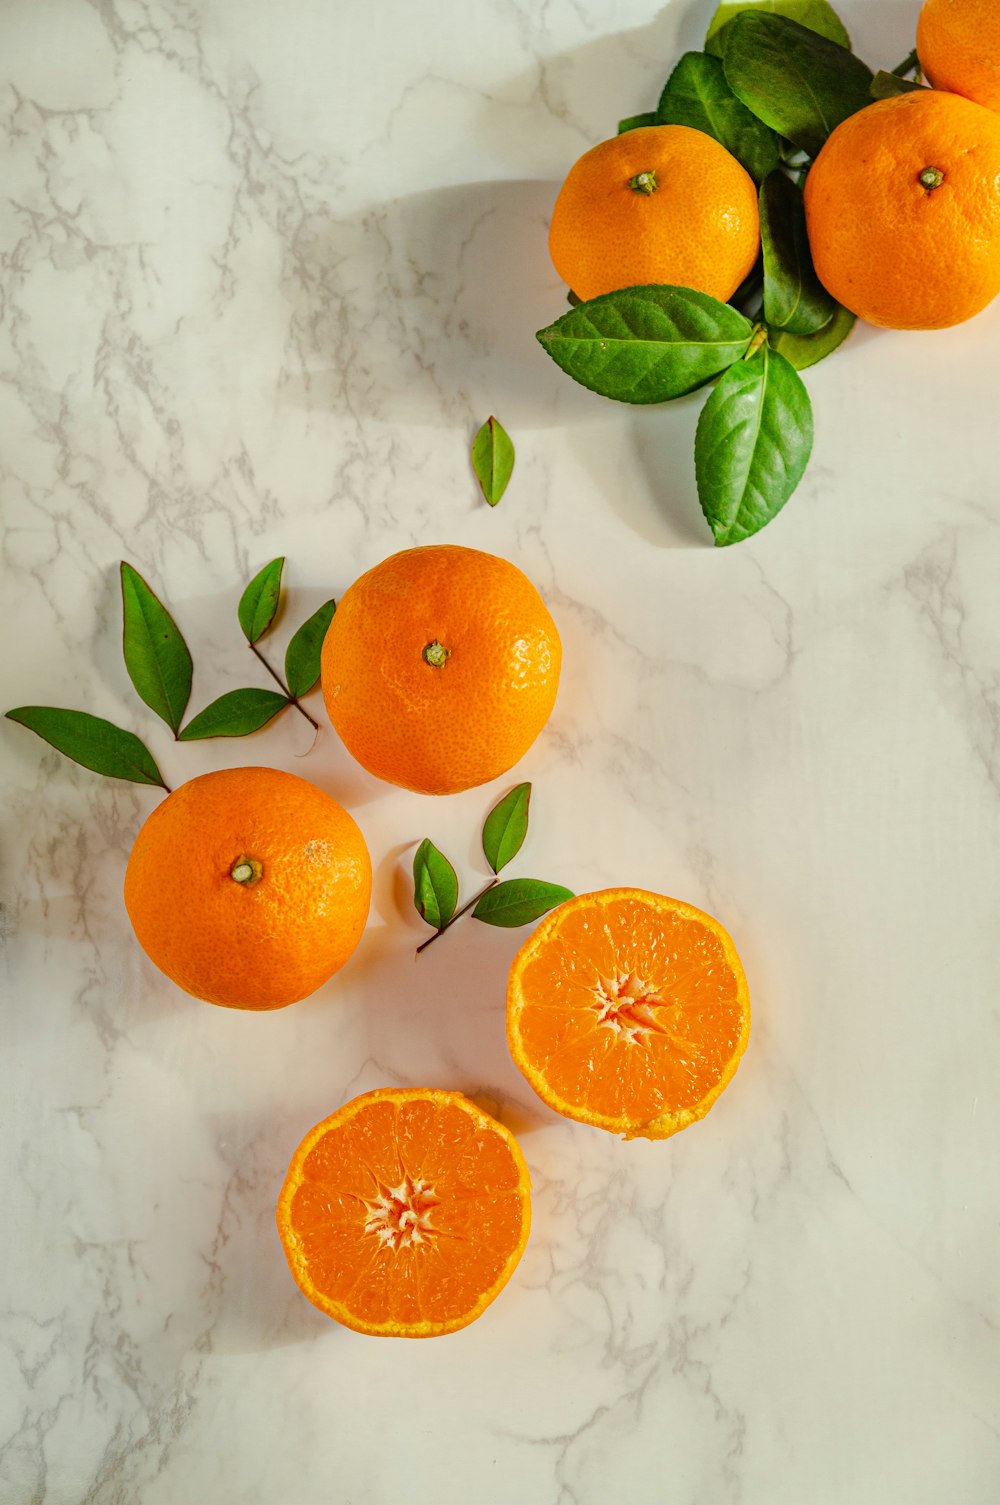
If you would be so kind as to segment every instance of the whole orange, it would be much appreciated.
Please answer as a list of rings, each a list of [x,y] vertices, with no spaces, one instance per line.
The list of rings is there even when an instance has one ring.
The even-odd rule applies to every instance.
[[[632,129],[591,149],[575,163],[560,190],[553,210],[548,245],[555,269],[577,296],[585,300],[623,287],[647,284],[671,284],[694,288],[724,301],[729,299],[754,266],[760,243],[757,189],[746,170],[721,144],[702,132],[679,124]]]
[[[1000,290],[1000,118],[979,105],[953,94],[928,90],[907,93],[879,101],[848,118],[832,132],[809,171],[804,190],[808,235],[817,274],[831,295],[852,312],[871,323],[899,329],[944,328],[961,322],[981,311]]]
[[[137,938],[152,961],[181,988],[199,998],[223,1006],[259,1010],[283,1007],[312,993],[345,963],[360,939],[368,916],[372,868],[364,838],[350,815],[326,793],[299,777],[269,768],[249,767],[204,774],[175,789],[152,813],[139,832],[127,865],[124,901]]]
[[[560,635],[535,587],[520,570],[506,560],[464,546],[434,545],[402,551],[366,572],[342,597],[325,639],[322,654],[322,689],[330,719],[350,752],[371,774],[418,792],[440,794],[457,792],[500,776],[523,756],[548,720],[556,698],[561,662]]]
[[[934,87],[961,95],[995,111],[1000,111],[1000,9],[994,0],[926,0],[917,22],[917,50],[922,70]]]

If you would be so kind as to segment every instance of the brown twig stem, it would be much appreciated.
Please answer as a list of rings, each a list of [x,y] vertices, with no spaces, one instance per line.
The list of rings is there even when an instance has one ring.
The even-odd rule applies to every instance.
[[[311,725],[317,734],[320,730],[319,725],[301,704],[298,698],[292,695],[287,685],[263,656],[255,643],[249,643],[248,646],[287,697],[289,701]]]
[[[488,884],[462,907],[445,925],[436,930],[434,934],[416,948],[417,956],[438,938],[469,910],[475,906],[483,896],[499,882],[499,878],[495,876]]]

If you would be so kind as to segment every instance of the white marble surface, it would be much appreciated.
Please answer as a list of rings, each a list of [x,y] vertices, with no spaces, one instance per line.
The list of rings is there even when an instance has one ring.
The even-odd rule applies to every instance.
[[[925,336],[858,331],[839,356],[809,374],[818,438],[807,478],[779,522],[751,543],[713,553],[696,512],[690,450],[697,403],[635,414],[574,389],[532,340],[564,304],[543,240],[555,184],[579,152],[653,100],[670,63],[703,35],[709,2],[483,0],[330,4],[323,0],[7,0],[0,15],[4,183],[0,413],[5,521],[3,703],[79,704],[144,733],[173,783],[210,767],[263,761],[309,775],[351,805],[377,867],[372,926],[347,971],[311,1000],[267,1017],[199,1006],[158,975],[134,943],[120,898],[128,848],[156,794],[82,772],[9,723],[4,732],[4,1074],[0,1495],[5,1505],[284,1505],[508,1505],[994,1505],[1000,1491],[998,1204],[1000,685],[1000,509],[994,452],[1000,306],[958,330]],[[306,724],[291,715],[249,742],[176,746],[134,697],[121,664],[116,562],[130,559],[171,603],[196,654],[195,704],[257,677],[234,620],[240,582],[275,553],[287,554],[290,592],[276,647],[306,612],[393,549],[435,539],[488,548],[518,562],[546,594],[565,640],[565,672],[555,718],[520,770],[536,784],[532,831],[519,868],[582,889],[627,882],[681,895],[724,917],[744,955],[756,1007],[750,1050],[736,1081],[703,1124],[662,1145],[623,1144],[544,1110],[506,1057],[502,1023],[504,971],[522,936],[464,922],[416,963],[405,873],[414,841],[428,834],[454,856],[465,888],[482,879],[475,837],[499,785],[440,802],[379,786],[351,763],[329,730],[309,756]],[[458,1087],[491,1102],[521,1137],[534,1179],[534,1234],[510,1288],[478,1324],[422,1345],[369,1340],[330,1324],[291,1285],[272,1224],[286,1159],[306,1128],[357,1090],[393,1082]],[[869,61],[891,67],[912,45],[916,0],[844,1],[842,11]],[[466,460],[471,432],[495,411],[519,449],[515,481],[495,512],[479,502]]]

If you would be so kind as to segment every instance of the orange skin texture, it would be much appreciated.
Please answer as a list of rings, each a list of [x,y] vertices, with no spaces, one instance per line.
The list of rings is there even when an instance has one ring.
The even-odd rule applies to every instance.
[[[179,787],[154,810],[138,833],[125,874],[125,904],[137,938],[151,960],[181,988],[196,997],[221,1006],[257,1010],[284,1007],[313,993],[348,960],[364,930],[370,904],[371,864],[364,838],[350,815],[332,798],[300,777],[268,768],[249,767],[204,774]],[[231,876],[232,867],[246,857],[260,863],[260,880],[245,886]]]
[[[916,39],[921,68],[929,82],[936,88],[960,95],[1000,113],[1000,10],[994,0],[926,0],[918,18]]]
[[[752,269],[760,246],[758,191],[746,170],[721,144],[702,132],[676,124],[634,129],[597,145],[575,163],[561,188],[554,207],[549,234],[549,250],[555,269],[577,296],[585,300],[623,287],[651,284],[672,284],[696,289],[726,302]],[[633,177],[652,170],[658,186],[648,195],[629,186]]]
[[[731,938],[719,922],[694,906],[643,889],[617,888],[578,896],[549,913],[518,953],[510,970],[507,993],[507,1035],[512,1057],[538,1095],[559,1114],[631,1138],[663,1139],[702,1119],[734,1076],[748,1042],[751,1015],[746,977]]]
[[[459,1093],[429,1089],[383,1089],[357,1097],[310,1131],[295,1151],[275,1210],[279,1235],[292,1274],[302,1293],[319,1309],[347,1327],[374,1336],[418,1338],[440,1336],[463,1328],[480,1316],[507,1283],[525,1248],[530,1228],[530,1177],[521,1151],[511,1132]],[[412,1241],[415,1207],[421,1235]],[[410,1218],[410,1241],[401,1233]],[[390,1228],[400,1232],[383,1242]]]
[[[1000,291],[1000,119],[990,111],[954,94],[922,90],[879,101],[845,120],[830,136],[810,169],[805,186],[805,205],[810,246],[819,279],[834,298],[868,323],[899,329],[935,329],[955,325],[979,313]],[[920,173],[932,167],[945,174],[940,186],[929,189],[920,182]]]
[[[322,692],[331,722],[354,757],[373,775],[418,792],[447,795],[491,780],[506,772],[525,754],[549,718],[555,702],[561,665],[561,644],[557,629],[534,585],[511,562],[462,546],[432,545],[397,553],[362,576],[341,598],[322,650]],[[424,661],[424,649],[437,642],[449,651],[440,667]]]

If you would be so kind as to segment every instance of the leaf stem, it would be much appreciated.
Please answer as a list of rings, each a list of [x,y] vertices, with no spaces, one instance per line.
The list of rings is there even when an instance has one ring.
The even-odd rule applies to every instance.
[[[436,930],[434,934],[416,948],[417,957],[422,952],[466,913],[477,904],[485,894],[499,883],[499,878],[495,876],[484,888],[471,899],[443,926]]]
[[[249,643],[248,646],[287,697],[289,701],[311,725],[317,734],[320,729],[319,725],[301,704],[298,698],[292,695],[286,683],[276,672],[264,657],[255,643]]]
[[[891,70],[893,74],[900,77],[904,77],[909,73],[919,67],[919,61],[917,52],[914,48],[903,61]]]

